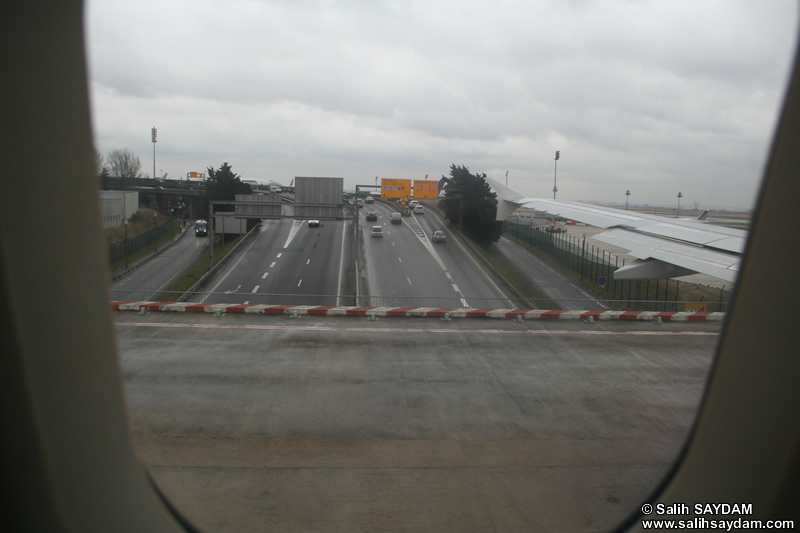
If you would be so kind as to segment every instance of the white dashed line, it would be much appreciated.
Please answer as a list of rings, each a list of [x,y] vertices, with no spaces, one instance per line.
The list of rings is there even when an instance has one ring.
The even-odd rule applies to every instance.
[[[256,285],[251,292],[252,293],[256,293],[260,287],[259,285]]]

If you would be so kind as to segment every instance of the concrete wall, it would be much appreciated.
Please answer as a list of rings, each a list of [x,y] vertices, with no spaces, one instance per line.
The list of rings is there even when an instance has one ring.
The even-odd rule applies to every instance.
[[[138,192],[116,191],[99,191],[99,196],[101,207],[103,229],[113,228],[121,225],[138,211]]]

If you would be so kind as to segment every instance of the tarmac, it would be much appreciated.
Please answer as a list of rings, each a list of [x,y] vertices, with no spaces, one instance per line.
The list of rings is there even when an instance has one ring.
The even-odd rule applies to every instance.
[[[484,318],[449,320],[415,317],[328,316],[242,313],[113,311],[137,455],[174,506],[203,531],[606,531],[636,509],[668,470],[690,432],[722,327],[718,322],[680,322],[548,320],[515,321]]]

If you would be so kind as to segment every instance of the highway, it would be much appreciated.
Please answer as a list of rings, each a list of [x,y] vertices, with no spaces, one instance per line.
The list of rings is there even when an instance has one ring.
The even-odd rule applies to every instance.
[[[390,214],[399,210],[399,206],[388,205],[380,202],[359,208],[359,236],[364,252],[362,256],[362,277],[366,282],[362,293],[371,296],[363,304],[372,305],[463,307],[516,307],[508,301],[509,295],[498,286],[455,236],[450,233],[448,224],[432,209],[426,209],[424,214],[404,216],[401,224],[391,224]],[[435,230],[442,230],[449,235],[446,243],[433,243],[430,238]],[[374,224],[384,227],[384,238],[374,238],[370,236],[370,229]],[[378,221],[366,221],[366,214],[371,211],[378,212]]]
[[[178,237],[165,249],[147,259],[146,263],[133,270],[112,283],[113,298],[120,300],[152,300],[165,291],[179,279],[181,275],[207,251],[208,239],[196,237],[193,230],[189,227],[184,230],[182,235]]]
[[[281,219],[262,221],[255,234],[240,247],[225,264],[206,284],[202,294],[196,296],[192,301],[215,302],[288,304],[345,305],[352,302],[340,296],[351,283],[353,257],[348,244],[352,241],[347,230],[352,225],[352,221],[323,221],[319,227],[309,227],[306,220]]]

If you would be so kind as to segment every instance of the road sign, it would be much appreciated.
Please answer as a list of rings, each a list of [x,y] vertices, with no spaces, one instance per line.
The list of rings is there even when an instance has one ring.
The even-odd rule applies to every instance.
[[[381,198],[405,198],[410,196],[411,192],[411,180],[405,179],[397,179],[381,178]]]
[[[605,276],[599,276],[597,279],[597,281],[598,285],[603,286],[605,286],[606,285],[608,280],[607,279]]]
[[[438,182],[436,181],[414,180],[414,199],[437,199],[439,194],[438,187]]]

